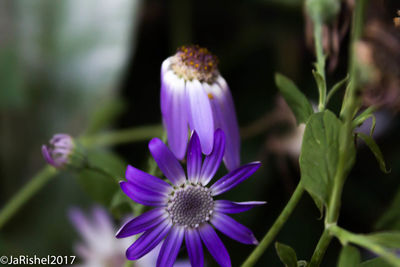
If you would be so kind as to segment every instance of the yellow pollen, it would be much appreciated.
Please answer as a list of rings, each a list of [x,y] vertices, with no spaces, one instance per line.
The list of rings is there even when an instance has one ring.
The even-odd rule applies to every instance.
[[[213,101],[214,97],[212,93],[208,93],[208,97],[211,101],[212,99]]]

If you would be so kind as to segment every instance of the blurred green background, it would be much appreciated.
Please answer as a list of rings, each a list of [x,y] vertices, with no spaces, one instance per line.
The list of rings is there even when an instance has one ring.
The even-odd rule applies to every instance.
[[[302,0],[197,1],[190,0],[69,0],[63,1],[41,0],[0,0],[0,208],[45,164],[39,149],[54,133],[65,132],[78,136],[84,133],[96,133],[98,129],[92,126],[95,112],[108,106],[119,115],[106,125],[108,130],[161,123],[159,103],[160,67],[163,60],[175,52],[177,46],[194,43],[209,48],[220,60],[220,71],[230,86],[235,102],[240,126],[245,137],[242,144],[242,163],[261,159],[262,167],[250,180],[223,196],[236,201],[265,200],[269,204],[234,217],[252,229],[258,239],[262,238],[286,203],[299,179],[298,163],[282,151],[278,153],[269,150],[271,139],[286,136],[291,129],[290,123],[275,118],[277,91],[274,81],[274,72],[280,72],[293,79],[305,94],[313,100],[317,100],[317,89],[311,74],[313,54],[306,46],[305,23]],[[66,216],[69,207],[77,206],[88,210],[97,200],[108,204],[118,188],[103,179],[91,181],[106,190],[103,200],[86,193],[87,185],[74,172],[64,172],[53,179],[18,212],[0,232],[0,255],[73,255],[72,246],[79,238]],[[382,132],[376,139],[392,172],[387,175],[382,173],[371,152],[360,144],[356,164],[345,186],[340,225],[355,232],[368,232],[381,229],[400,229],[400,141],[400,126],[398,117],[389,110],[378,119],[377,126]],[[309,260],[323,228],[323,222],[317,209],[309,196],[305,195],[276,240],[294,247],[299,259]],[[128,163],[143,169],[147,167],[147,142],[114,146],[111,151]],[[348,34],[345,34],[338,57],[338,67],[327,76],[329,86],[346,76]],[[252,246],[246,246],[222,237],[231,255],[233,266],[238,266],[252,250]],[[256,266],[282,266],[272,245]],[[339,242],[333,241],[321,266],[335,266],[340,247]],[[375,1],[387,10],[382,19],[390,23],[399,4],[393,1]],[[331,108],[336,111],[340,106],[341,93],[332,100]],[[217,264],[207,255],[208,267]],[[364,251],[363,255],[365,259],[373,256]],[[225,172],[222,166],[220,174]]]

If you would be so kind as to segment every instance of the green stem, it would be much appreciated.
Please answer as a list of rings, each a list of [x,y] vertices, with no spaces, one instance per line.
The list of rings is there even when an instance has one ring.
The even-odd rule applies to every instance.
[[[316,53],[317,61],[315,66],[316,66],[317,73],[319,73],[323,79],[323,84],[320,84],[317,80],[317,84],[319,91],[319,111],[323,111],[325,109],[326,101],[326,97],[327,91],[326,93],[325,64],[325,57],[323,52],[322,39],[322,22],[318,21],[317,20],[314,24],[314,37]]]
[[[310,262],[309,267],[316,267],[320,266],[321,263],[325,253],[329,245],[332,238],[332,237],[326,229],[325,229],[316,247],[313,255]]]
[[[246,260],[242,265],[242,267],[250,267],[254,265],[275,238],[297,205],[302,196],[304,192],[303,186],[299,183],[287,204],[281,213],[260,243],[249,256]]]
[[[362,32],[363,20],[365,8],[367,0],[360,0],[362,1],[357,1],[353,18],[353,23],[351,40],[350,45],[350,56],[349,67],[350,81],[344,97],[342,109],[340,114],[343,121],[343,127],[341,132],[339,150],[339,158],[334,180],[332,192],[329,199],[327,213],[325,221],[325,228],[331,225],[336,225],[339,215],[341,203],[341,197],[343,188],[347,175],[351,158],[349,158],[353,139],[352,130],[353,132],[352,121],[359,107],[358,100],[356,92],[358,84],[358,76],[355,61],[354,45],[356,41],[360,39]],[[313,266],[319,266],[321,260],[319,255],[324,255],[327,248],[331,240],[324,231],[323,235],[322,235],[311,260],[317,264]]]
[[[149,126],[142,126],[126,129],[120,130],[113,132],[95,135],[96,136],[84,136],[80,140],[85,147],[96,147],[116,145],[124,143],[141,141],[145,141],[151,138],[156,137],[162,137],[163,129],[162,125],[151,125]]]
[[[54,177],[58,170],[50,166],[46,166],[31,179],[16,195],[12,197],[10,201],[4,206],[0,212],[0,230],[4,225],[21,207],[28,200],[44,186],[50,179]]]
[[[396,266],[400,266],[400,259],[394,253],[390,253],[387,249],[376,243],[366,236],[365,235],[355,234],[343,229],[336,225],[332,225],[327,228],[329,232],[336,236],[341,242],[345,244],[348,242],[361,246],[383,257],[387,262]]]

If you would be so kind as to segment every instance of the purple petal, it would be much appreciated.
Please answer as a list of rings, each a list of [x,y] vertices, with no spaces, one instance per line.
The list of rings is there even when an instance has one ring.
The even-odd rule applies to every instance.
[[[92,211],[92,217],[96,227],[98,231],[104,233],[105,235],[109,234],[110,236],[114,234],[114,226],[109,215],[105,209],[101,206],[95,206]]]
[[[169,146],[178,159],[183,159],[185,155],[188,136],[188,119],[186,109],[186,101],[185,82],[182,78],[178,78],[172,71],[167,71],[162,80],[161,95],[161,108],[163,119],[167,132]]]
[[[224,133],[221,129],[217,129],[214,134],[214,140],[213,149],[211,153],[205,158],[202,168],[200,178],[201,176],[201,181],[203,185],[207,185],[209,182],[214,176],[219,167],[224,153],[225,147],[225,137]]]
[[[162,222],[167,216],[164,208],[156,208],[144,213],[141,215],[129,221],[122,226],[116,235],[117,238],[122,238],[141,233],[149,229],[154,227]]]
[[[205,223],[198,230],[202,240],[210,253],[221,267],[230,267],[231,263],[230,258],[228,252],[225,247],[221,240],[218,236],[214,229],[207,223]]]
[[[169,221],[170,220],[166,220],[161,223],[155,227],[147,231],[143,234],[127,249],[126,253],[126,257],[130,260],[136,260],[140,258],[145,255],[158,245],[171,229],[172,225]]]
[[[239,202],[234,202],[227,200],[217,200],[213,203],[215,203],[214,209],[219,212],[226,213],[240,213],[249,210],[254,207],[257,206],[266,204],[266,202],[264,201],[259,201]]]
[[[242,166],[229,173],[223,177],[213,184],[210,188],[212,191],[213,196],[215,196],[223,193],[231,189],[239,184],[249,177],[260,167],[261,163],[259,162],[253,162]]]
[[[149,149],[153,157],[157,163],[159,167],[164,174],[173,184],[178,186],[186,180],[184,171],[182,167],[176,158],[173,154],[168,148],[161,140],[157,138],[153,138],[149,143]]]
[[[190,229],[190,228],[185,230],[185,241],[189,257],[192,267],[203,267],[204,263],[204,258],[202,245],[199,233],[198,233],[197,229]]]
[[[126,172],[126,179],[133,184],[137,185],[150,191],[155,191],[153,192],[167,194],[171,191],[172,187],[167,183],[159,178],[158,178],[140,170],[130,165],[128,165]]]
[[[50,154],[50,152],[47,146],[45,145],[43,145],[42,148],[42,154],[47,163],[56,167],[57,167],[55,163]]]
[[[187,161],[187,166],[188,180],[191,182],[196,183],[198,182],[201,170],[202,155],[199,137],[195,131],[194,130],[188,146]]]
[[[96,235],[92,225],[89,221],[81,211],[80,209],[76,208],[71,208],[68,213],[68,216],[70,220],[74,226],[85,240],[89,243],[93,242],[95,239]]]
[[[176,259],[182,243],[184,235],[184,228],[175,225],[171,230],[168,235],[163,244],[157,260],[157,266],[160,267],[172,267]]]
[[[164,194],[151,191],[137,185],[133,184],[129,182],[120,182],[120,186],[124,193],[134,201],[144,205],[151,206],[165,206],[166,202],[166,197]]]
[[[235,169],[240,166],[240,136],[238,123],[233,100],[230,90],[226,82],[222,77],[223,76],[218,76],[217,80],[218,86],[215,85],[212,95],[215,97],[212,99],[216,101],[211,101],[216,122],[215,123],[216,127],[220,127],[225,132],[226,136],[226,142],[231,145],[225,147],[224,162],[228,170],[231,171]]]
[[[196,80],[186,82],[186,93],[189,105],[190,115],[191,117],[189,121],[191,124],[191,129],[195,130],[198,134],[201,142],[202,152],[207,155],[211,153],[213,143],[214,125],[212,111],[209,99],[201,83]]]
[[[222,213],[215,212],[211,219],[211,223],[220,231],[229,237],[242,243],[247,244],[252,244],[257,245],[258,243],[251,230],[236,221],[230,217]]]

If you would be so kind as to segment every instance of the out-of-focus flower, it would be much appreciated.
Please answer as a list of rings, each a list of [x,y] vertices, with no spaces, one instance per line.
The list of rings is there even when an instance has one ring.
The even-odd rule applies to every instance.
[[[197,132],[201,142],[202,152],[207,155],[211,153],[212,149],[214,130],[220,128],[225,132],[228,145],[225,150],[224,163],[228,170],[232,170],[238,167],[240,163],[240,141],[239,130],[233,100],[228,86],[226,82],[219,72],[217,66],[218,63],[217,58],[206,49],[198,46],[183,46],[177,50],[176,54],[168,58],[162,63],[161,74],[161,109],[168,136],[168,143],[175,156],[180,160],[184,158],[188,139],[188,126]]]
[[[217,181],[210,187],[206,187],[213,177],[221,162],[225,148],[225,137],[223,131],[219,129],[215,131],[213,149],[202,164],[202,156],[200,139],[195,131],[189,142],[187,156],[187,179],[184,170],[177,159],[164,143],[158,138],[152,139],[149,144],[149,150],[163,173],[171,182],[172,186],[166,182],[131,166],[127,168],[126,175],[127,181],[119,183],[122,189],[131,199],[141,204],[155,207],[155,208],[128,222],[117,233],[117,238],[122,238],[137,234],[144,233],[128,249],[126,253],[127,258],[131,260],[138,259],[147,254],[165,238],[158,257],[157,266],[172,266],[177,256],[184,238],[192,266],[203,266],[204,260],[202,242],[220,266],[231,266],[229,254],[211,224],[220,231],[231,238],[245,244],[257,244],[257,241],[250,229],[237,222],[226,214],[242,212],[265,203],[257,201],[237,203],[226,200],[214,200],[215,197],[233,188],[248,178],[259,168],[260,162],[249,163],[232,171]]]
[[[85,163],[85,156],[83,150],[74,140],[70,135],[66,134],[55,134],[50,141],[48,145],[42,145],[42,153],[44,158],[48,164],[52,165],[57,168],[64,168],[67,166],[78,168],[82,167]]]
[[[88,267],[123,267],[126,261],[124,250],[134,240],[132,239],[117,240],[114,234],[116,229],[111,219],[105,210],[100,207],[94,207],[90,218],[86,217],[79,209],[75,208],[70,210],[69,215],[71,221],[84,240],[82,243],[78,243],[75,247],[75,251],[79,258],[82,262],[77,266]],[[142,267],[155,266],[157,254],[155,249],[155,252],[150,253],[134,263],[134,267]]]
[[[398,10],[397,13],[398,17],[395,17],[393,20],[395,27],[396,27],[400,28],[400,10]]]
[[[129,244],[130,240],[117,240],[114,236],[114,228],[111,220],[104,209],[99,207],[95,207],[92,212],[90,219],[85,216],[79,209],[75,208],[71,209],[69,213],[70,220],[83,238],[83,243],[78,243],[75,247],[75,251],[82,262],[81,266],[91,267],[104,266],[123,266],[125,262],[124,251],[126,245]]]
[[[400,31],[394,27],[392,23],[388,23],[386,17],[386,13],[381,4],[372,2],[371,10],[373,9],[366,24],[363,40],[356,45],[356,53],[357,57],[364,89],[363,94],[363,101],[365,106],[373,105],[397,112],[400,108]]]

